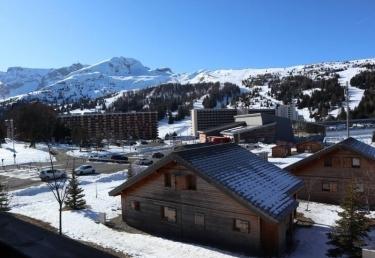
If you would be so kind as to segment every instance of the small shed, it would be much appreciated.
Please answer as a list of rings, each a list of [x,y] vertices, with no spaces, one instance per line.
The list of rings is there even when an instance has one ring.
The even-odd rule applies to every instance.
[[[308,153],[314,153],[318,151],[323,149],[324,147],[324,146],[321,142],[317,141],[306,141],[304,142],[298,143],[296,144],[296,148],[298,153],[303,153],[307,152]]]
[[[277,145],[272,148],[272,157],[284,158],[288,156],[291,156],[291,147],[288,145]]]

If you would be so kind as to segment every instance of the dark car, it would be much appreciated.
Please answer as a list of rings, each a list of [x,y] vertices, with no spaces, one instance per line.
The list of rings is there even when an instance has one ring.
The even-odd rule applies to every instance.
[[[140,143],[142,144],[140,145],[147,145],[149,143],[147,141],[143,140],[142,139]]]
[[[128,161],[128,157],[124,156],[125,155],[115,154],[117,155],[112,155],[111,158],[112,160],[127,161]]]
[[[141,165],[148,166],[153,164],[153,161],[145,158],[142,158],[136,161],[136,163],[137,165]]]
[[[155,152],[157,153],[153,153],[152,158],[156,158],[159,159],[164,157],[164,154],[159,152]]]

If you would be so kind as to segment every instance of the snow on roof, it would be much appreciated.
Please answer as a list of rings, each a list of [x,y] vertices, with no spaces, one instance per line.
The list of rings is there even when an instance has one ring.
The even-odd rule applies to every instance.
[[[284,168],[288,170],[293,169],[301,165],[316,159],[327,153],[328,153],[340,147],[348,149],[358,153],[370,159],[375,160],[375,147],[374,147],[356,139],[352,137],[350,137],[340,142],[330,146],[317,152],[306,158],[298,161]]]

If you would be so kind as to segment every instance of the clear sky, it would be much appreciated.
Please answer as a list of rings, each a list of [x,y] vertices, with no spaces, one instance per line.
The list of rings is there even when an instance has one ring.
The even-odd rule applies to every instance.
[[[375,57],[375,1],[369,0],[244,0],[72,0],[0,0],[0,72],[11,66],[38,67],[38,68],[67,66],[75,62],[91,64],[116,56],[134,57],[151,68],[168,66],[176,72],[190,72],[201,69],[264,67],[277,67],[325,61],[345,60]]]

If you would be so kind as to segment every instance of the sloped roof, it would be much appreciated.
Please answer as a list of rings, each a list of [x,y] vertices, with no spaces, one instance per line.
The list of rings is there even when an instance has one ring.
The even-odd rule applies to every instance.
[[[288,170],[293,169],[307,163],[320,157],[325,154],[329,153],[340,148],[342,148],[350,150],[355,152],[369,159],[374,160],[375,160],[375,148],[372,146],[364,143],[351,137],[348,138],[340,142],[330,146],[315,153],[306,158],[301,160],[286,167],[284,169]]]
[[[169,162],[174,161],[183,165],[195,172],[204,179],[217,187],[227,194],[258,214],[273,221],[279,221],[297,206],[297,203],[291,195],[302,187],[302,181],[294,176],[274,165],[260,158],[254,154],[236,144],[231,143],[223,144],[205,145],[173,152],[164,159],[144,171],[113,190],[108,194],[113,195],[117,195],[130,186],[146,177],[161,167]]]
[[[221,131],[232,128],[240,126],[243,126],[247,124],[244,122],[232,122],[234,123],[229,123],[213,127],[207,128],[209,129],[202,130],[198,130],[198,132],[201,132],[205,134],[215,133],[219,133]]]
[[[243,133],[252,132],[250,131],[258,130],[262,128],[264,128],[271,127],[276,125],[276,122],[270,124],[255,126],[244,126],[232,128],[225,130],[221,131],[221,134],[225,135],[227,134],[231,135],[235,135]]]

